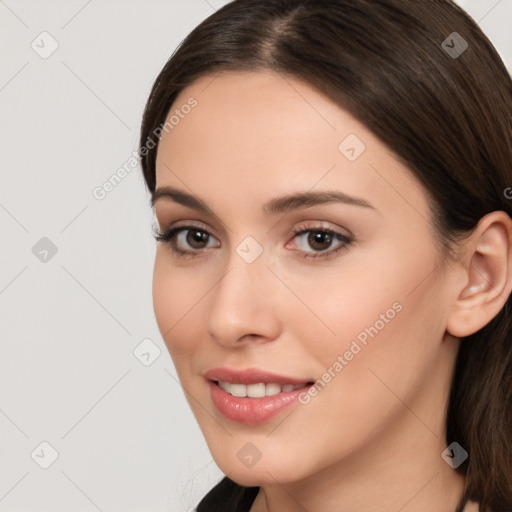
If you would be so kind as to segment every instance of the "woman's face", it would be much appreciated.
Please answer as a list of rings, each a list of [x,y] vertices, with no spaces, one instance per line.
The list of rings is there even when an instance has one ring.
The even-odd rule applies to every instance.
[[[169,186],[181,195],[159,193],[154,205],[160,231],[181,227],[172,239],[158,244],[154,271],[153,294],[156,318],[188,400],[214,458],[223,472],[242,485],[297,481],[315,475],[354,472],[398,458],[402,460],[433,449],[438,461],[443,448],[444,411],[458,341],[444,332],[454,288],[433,239],[426,193],[411,172],[360,122],[304,82],[269,72],[225,72],[200,78],[180,93],[167,119],[174,115],[159,144],[157,163],[157,191]],[[302,387],[296,392],[283,387],[286,383]]]

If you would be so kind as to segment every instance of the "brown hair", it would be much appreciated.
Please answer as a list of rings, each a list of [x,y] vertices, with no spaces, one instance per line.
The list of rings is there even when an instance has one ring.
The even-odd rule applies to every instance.
[[[504,191],[512,184],[512,80],[496,50],[474,21],[458,6],[447,0],[235,0],[208,17],[189,34],[167,62],[155,81],[143,115],[140,142],[144,177],[150,193],[155,191],[155,166],[157,147],[148,151],[146,146],[164,122],[178,93],[200,76],[224,70],[251,70],[268,69],[302,79],[348,111],[384,142],[424,185],[430,201],[434,232],[444,254],[450,258],[452,245],[469,233],[484,215],[499,209],[512,216],[511,204]],[[512,511],[512,342],[510,296],[501,311],[484,328],[463,340],[459,349],[446,419],[447,445],[456,440],[469,454],[469,459],[456,470],[466,475],[466,489],[458,508],[459,512],[469,499],[479,502],[482,512]],[[200,503],[198,511],[241,510],[255,497],[258,488],[239,487],[226,477]],[[460,56],[450,53],[443,41],[448,40],[453,48],[455,31],[469,44]]]

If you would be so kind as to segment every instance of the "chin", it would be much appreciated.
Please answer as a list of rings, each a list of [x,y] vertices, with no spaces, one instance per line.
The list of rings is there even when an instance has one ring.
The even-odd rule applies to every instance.
[[[291,458],[286,460],[278,460],[277,456],[271,457],[262,457],[252,465],[245,466],[236,456],[228,459],[225,452],[219,457],[214,456],[214,460],[223,473],[240,485],[250,487],[255,486],[274,485],[278,482],[284,484],[299,481],[307,477],[307,468],[300,464],[297,464],[297,460]]]

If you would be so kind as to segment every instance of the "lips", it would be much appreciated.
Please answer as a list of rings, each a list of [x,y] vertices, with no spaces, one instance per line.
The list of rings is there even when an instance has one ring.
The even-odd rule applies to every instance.
[[[299,395],[308,389],[315,379],[303,379],[285,376],[256,369],[238,371],[226,368],[216,368],[208,371],[203,375],[208,379],[211,399],[218,410],[226,419],[247,425],[255,425],[265,422],[298,401]]]
[[[275,383],[281,386],[290,385],[296,386],[312,382],[316,379],[309,378],[303,379],[285,376],[256,369],[248,369],[240,371],[227,368],[212,368],[203,374],[207,379],[218,382],[221,381],[233,384],[245,384],[245,385],[262,383],[269,384]]]

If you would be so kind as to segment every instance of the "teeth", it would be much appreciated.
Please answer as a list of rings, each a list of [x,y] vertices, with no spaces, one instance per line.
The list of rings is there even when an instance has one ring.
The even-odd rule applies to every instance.
[[[266,385],[263,383],[257,383],[255,384],[251,384],[246,386],[247,390],[247,396],[256,398],[259,397],[264,397],[266,394]]]
[[[259,383],[246,385],[244,384],[234,384],[223,381],[218,381],[219,386],[225,391],[236,397],[252,397],[254,398],[275,395],[282,392],[289,392],[303,387],[305,384],[293,385],[289,384],[281,386],[280,384],[274,383]]]
[[[247,396],[247,386],[243,384],[231,384],[231,388],[229,392],[234,396],[237,397],[243,397]]]
[[[279,384],[267,383],[266,385],[265,392],[266,396],[271,396],[277,394],[281,392],[281,387]]]
[[[225,391],[229,393],[231,390],[231,386],[229,383],[222,381],[218,381],[219,386]]]

